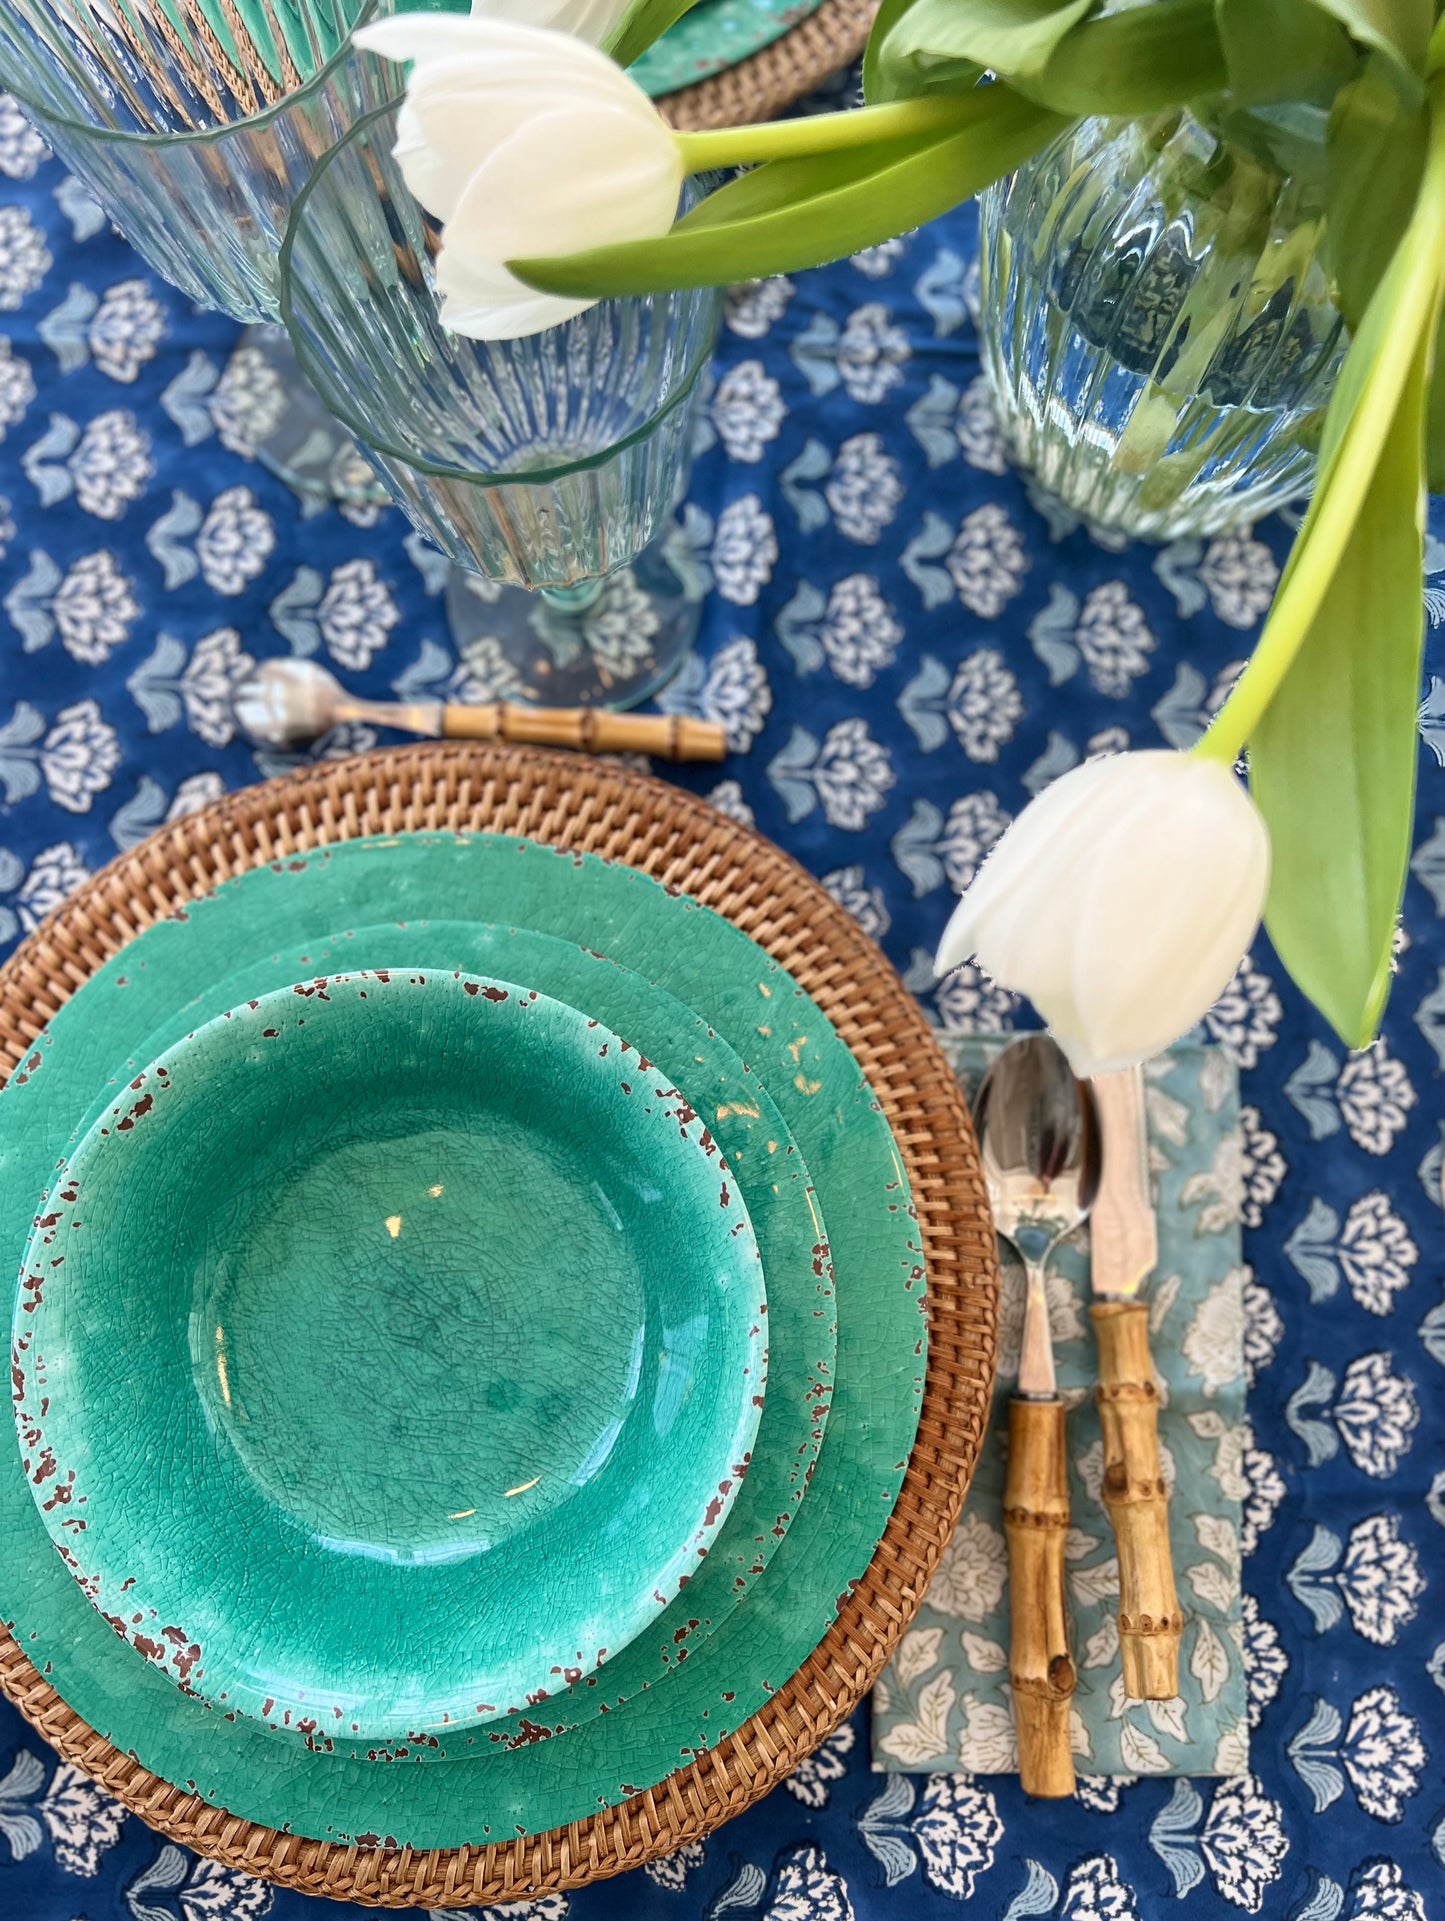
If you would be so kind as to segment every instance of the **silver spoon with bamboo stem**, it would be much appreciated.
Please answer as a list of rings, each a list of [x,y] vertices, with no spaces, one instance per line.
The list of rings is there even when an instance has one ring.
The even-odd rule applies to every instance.
[[[1049,1035],[1031,1035],[1014,1040],[1000,1052],[981,1083],[974,1110],[995,1228],[1017,1251],[1025,1270],[1025,1307],[1018,1381],[1010,1406],[1004,1520],[1009,1562],[1011,1628],[1010,1671],[1022,1787],[1033,1796],[1061,1798],[1075,1791],[1069,1725],[1076,1675],[1069,1648],[1065,1588],[1065,1543],[1070,1518],[1064,1405],[1056,1385],[1046,1290],[1047,1263],[1057,1243],[1087,1219],[1099,1180],[1099,1130],[1091,1091],[1075,1078],[1064,1055]]]
[[[329,672],[311,659],[284,657],[264,661],[235,692],[234,714],[242,729],[256,741],[287,749],[315,740],[343,722],[358,722],[433,738],[445,737],[576,748],[599,753],[635,752],[676,761],[723,760],[728,749],[723,725],[689,716],[621,713],[603,709],[538,707],[505,702],[461,703],[439,701],[381,702],[350,696]]]

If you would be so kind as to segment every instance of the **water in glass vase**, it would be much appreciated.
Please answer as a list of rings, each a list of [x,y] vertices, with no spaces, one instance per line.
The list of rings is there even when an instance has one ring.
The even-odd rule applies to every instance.
[[[981,352],[1012,457],[1080,516],[1098,526],[1157,540],[1212,533],[1247,523],[1309,489],[1333,380],[1347,344],[1324,260],[1324,116],[1294,107],[1212,128],[1183,111],[1145,122],[1085,121],[981,197]]]

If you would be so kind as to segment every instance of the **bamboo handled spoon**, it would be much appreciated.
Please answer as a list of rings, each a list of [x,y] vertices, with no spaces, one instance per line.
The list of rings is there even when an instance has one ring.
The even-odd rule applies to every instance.
[[[1009,1409],[1009,1446],[1003,1511],[1009,1563],[1011,1626],[1010,1671],[1022,1787],[1033,1796],[1061,1798],[1075,1791],[1069,1725],[1076,1675],[1069,1649],[1065,1589],[1065,1541],[1070,1518],[1064,1404],[1057,1390],[1046,1297],[1046,1266],[1056,1244],[1088,1217],[1099,1179],[1099,1131],[1091,1093],[1073,1074],[1058,1045],[1048,1035],[1029,1035],[1007,1044],[988,1070],[975,1101],[975,1114],[995,1228],[1016,1250],[1025,1268],[1025,1308],[1018,1381]]]
[[[1157,1228],[1150,1197],[1142,1070],[1136,1068],[1096,1077],[1092,1084],[1102,1126],[1103,1170],[1091,1228],[1091,1277],[1095,1300],[1091,1309],[1100,1359],[1096,1395],[1104,1446],[1103,1496],[1115,1534],[1120,1568],[1119,1624],[1122,1672],[1126,1694],[1133,1699],[1171,1699],[1179,1693],[1178,1656],[1183,1624],[1175,1587],[1168,1528],[1168,1496],[1162,1477],[1158,1436],[1159,1401],[1150,1354],[1148,1308],[1137,1296],[1157,1261]]]
[[[636,752],[676,761],[722,760],[728,750],[723,725],[687,716],[625,714],[602,709],[534,707],[505,702],[447,703],[438,700],[391,703],[354,698],[318,663],[304,658],[284,657],[265,661],[237,690],[233,709],[239,724],[254,739],[286,749],[314,740],[342,722],[362,722],[424,736],[492,740],[584,749],[593,752]]]

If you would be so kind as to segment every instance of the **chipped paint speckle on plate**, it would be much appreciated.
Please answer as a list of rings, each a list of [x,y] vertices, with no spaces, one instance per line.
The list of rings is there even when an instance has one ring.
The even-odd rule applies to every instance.
[[[831,1257],[821,1206],[801,1151],[758,1077],[699,1016],[638,974],[586,947],[522,929],[445,921],[413,921],[347,929],[342,937],[246,964],[196,997],[135,1049],[135,1058],[114,1075],[118,1087],[190,1029],[242,999],[308,967],[354,965],[359,952],[383,963],[461,964],[469,973],[529,981],[554,998],[591,1012],[616,1031],[630,1035],[707,1121],[740,1185],[768,1278],[768,1391],[748,1474],[717,1537],[684,1591],[626,1648],[570,1685],[559,1667],[546,1702],[482,1727],[462,1723],[384,1749],[385,1759],[429,1762],[549,1738],[653,1685],[695,1652],[760,1577],[801,1505],[826,1429],[835,1371],[837,1326]],[[382,1749],[318,1734],[315,1743],[326,1751],[378,1758]]]
[[[224,1010],[135,1074],[59,1168],[32,1231],[14,1323],[15,1403],[23,1464],[51,1539],[79,1586],[115,1633],[187,1694],[310,1742],[424,1743],[441,1730],[532,1710],[558,1685],[597,1671],[690,1584],[746,1477],[765,1397],[768,1326],[762,1264],[736,1178],[704,1120],[631,1041],[535,988],[451,970],[406,966],[295,982]]]

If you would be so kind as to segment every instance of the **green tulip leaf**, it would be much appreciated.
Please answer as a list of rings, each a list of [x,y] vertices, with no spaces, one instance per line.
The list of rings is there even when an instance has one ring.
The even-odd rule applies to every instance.
[[[507,263],[525,282],[542,290],[577,297],[606,297],[730,283],[805,269],[870,247],[938,216],[1012,169],[1062,131],[1066,122],[996,82],[959,96],[957,117],[947,126],[853,148],[771,161],[741,175],[700,203],[664,236],[600,248],[562,258],[534,258]]]
[[[1339,21],[1360,45],[1385,53],[1404,73],[1418,78],[1423,72],[1427,47],[1434,22],[1433,0],[1312,0],[1317,7]]]
[[[1147,3],[1083,23],[1062,40],[1038,78],[1019,81],[1019,90],[1054,110],[1072,117],[1133,115],[1154,112],[1222,91],[1228,80],[1212,0],[1147,0]]]
[[[1313,0],[1216,0],[1216,15],[1232,102],[1241,107],[1303,100],[1327,105],[1357,65],[1358,54],[1343,26],[1320,11]]]
[[[1402,89],[1396,68],[1381,54],[1369,56],[1357,77],[1339,91],[1330,116],[1327,144],[1327,235],[1340,309],[1351,328],[1358,326],[1408,224],[1417,196],[1423,170],[1428,122],[1422,103]]]
[[[1063,38],[1094,9],[1097,0],[974,0],[966,7],[953,0],[915,0],[885,31],[879,57],[885,70],[925,85],[935,67],[952,75],[991,69],[1011,83],[1041,77]]]
[[[697,4],[699,0],[633,0],[601,43],[601,48],[625,69],[635,61],[680,18]]]
[[[1441,313],[1436,332],[1429,390],[1426,431],[1427,435],[1427,482],[1431,492],[1445,493],[1445,312]]]
[[[1272,834],[1273,868],[1265,922],[1286,969],[1350,1047],[1366,1046],[1374,1034],[1388,990],[1394,931],[1409,855],[1417,749],[1416,728],[1424,621],[1422,597],[1426,359],[1438,312],[1441,277],[1434,222],[1429,219],[1397,249],[1350,347],[1327,416],[1315,493],[1282,581],[1277,608],[1296,573],[1323,569],[1328,585],[1290,668],[1249,737],[1250,786]],[[1337,488],[1356,503],[1348,534],[1338,552],[1315,552],[1313,530]]]
[[[916,0],[890,13],[886,27],[874,34],[872,99],[907,97],[928,89],[969,87],[982,67],[999,72],[1017,91],[1068,117],[1144,114],[1223,91],[1227,78],[1215,16],[1215,0],[1152,0],[1116,13],[1090,17],[1091,8],[1045,0]]]
[[[912,96],[926,89],[908,69],[895,69],[884,57],[884,50],[892,30],[912,8],[922,4],[924,0],[882,0],[870,31],[864,54],[862,71],[864,100],[870,105]],[[977,83],[980,71],[970,62],[959,62],[957,71],[944,73],[941,80],[961,88]],[[930,76],[929,87],[939,83],[939,76]]]
[[[906,50],[911,44],[911,37],[906,37],[890,50],[889,41],[894,29],[913,8],[928,4],[930,0],[881,0],[865,49],[862,71],[864,100],[870,105],[935,92],[970,90],[982,78],[983,70],[976,62],[963,58],[948,58],[936,51],[924,70],[915,66],[910,59],[895,57],[899,48]]]
[[[1387,996],[1394,934],[1410,851],[1417,752],[1416,726],[1424,626],[1422,595],[1424,352],[1418,358],[1321,613],[1250,742],[1250,783],[1270,830],[1274,861],[1265,924],[1287,971],[1352,1049],[1372,1040]]]

